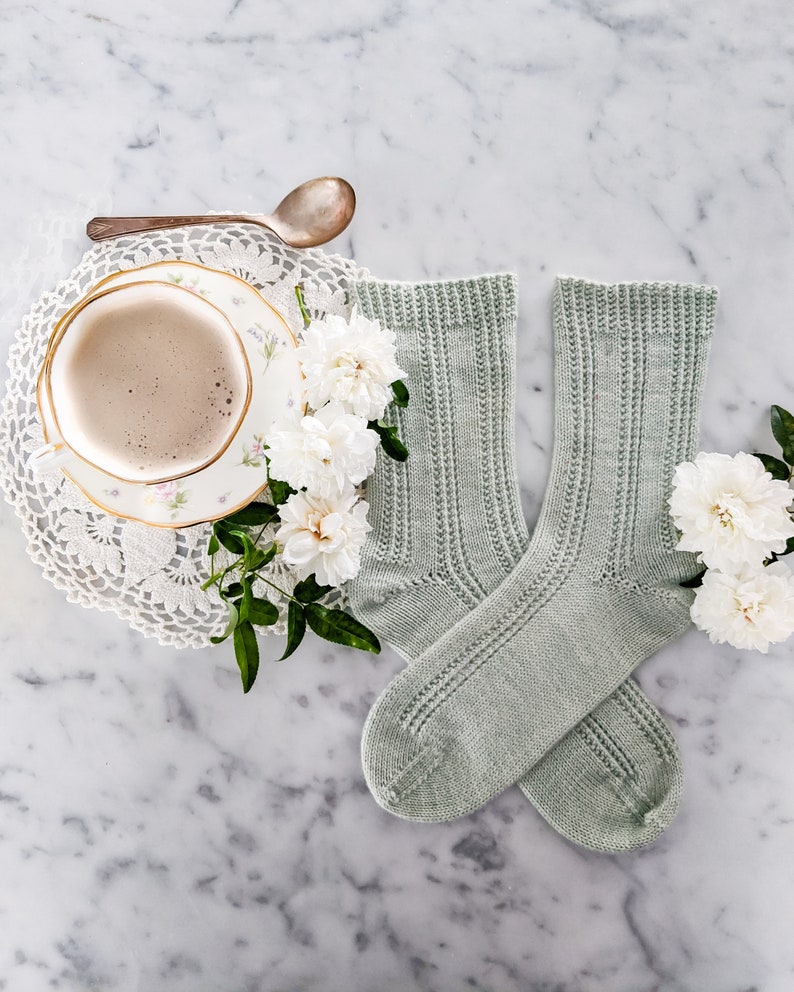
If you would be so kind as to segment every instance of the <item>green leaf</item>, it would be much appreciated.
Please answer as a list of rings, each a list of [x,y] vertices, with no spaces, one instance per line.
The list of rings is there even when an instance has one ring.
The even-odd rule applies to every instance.
[[[794,553],[794,537],[792,537],[787,540],[786,544],[785,549],[777,554],[777,557],[782,557],[789,554]]]
[[[236,628],[239,618],[238,610],[233,603],[227,603],[229,614],[227,624],[223,634],[219,636],[214,636],[210,637],[211,643],[218,644],[224,641]]]
[[[287,642],[285,650],[279,661],[286,659],[294,652],[301,642],[305,633],[306,625],[306,619],[304,609],[300,603],[290,600],[288,609]]]
[[[245,532],[238,530],[230,530],[229,536],[239,541],[242,547],[243,561],[243,565],[245,572],[249,572],[258,569],[271,560],[275,554],[275,544],[271,543],[267,550],[259,549]]]
[[[249,621],[243,621],[234,628],[234,646],[236,659],[240,671],[244,692],[247,693],[253,685],[257,675],[259,664],[259,647],[253,627]]]
[[[224,519],[232,528],[243,527],[258,527],[265,526],[273,521],[278,515],[278,508],[268,503],[251,503]]]
[[[227,587],[223,592],[224,597],[232,598],[241,596],[244,592],[243,585],[239,582],[234,582]]]
[[[245,547],[239,536],[243,532],[237,531],[223,519],[213,523],[213,532],[217,539],[225,549],[238,556],[244,553]]]
[[[794,416],[780,406],[772,405],[770,417],[772,432],[781,447],[784,460],[790,465],[794,465]]]
[[[381,445],[388,456],[398,461],[404,461],[409,457],[409,452],[397,435],[397,427],[393,425],[388,425],[381,421],[368,421],[368,428],[376,432],[379,436]]]
[[[308,624],[315,633],[329,641],[376,653],[380,653],[380,644],[375,634],[345,611],[327,608],[317,603],[309,603],[304,608]]]
[[[773,479],[788,481],[790,472],[788,466],[781,460],[773,456],[755,452],[754,456],[762,462],[764,469],[772,475]]]
[[[213,556],[219,551],[220,545],[218,539],[214,531],[211,534],[210,539],[208,544],[207,553],[209,556]]]
[[[248,534],[245,531],[235,528],[227,530],[228,535],[237,540],[242,548],[242,554],[248,558],[256,549],[255,545]]]
[[[254,571],[269,563],[275,556],[277,549],[276,542],[272,542],[266,549],[255,548],[251,554],[247,567],[249,571]]]
[[[317,583],[315,575],[311,575],[297,584],[293,590],[293,594],[300,602],[305,604],[316,601],[332,590],[333,586],[322,586]]]
[[[247,619],[253,624],[264,626],[268,626],[276,623],[279,617],[279,612],[276,606],[268,600],[263,598],[253,597],[250,604]]]
[[[391,387],[393,396],[393,401],[395,405],[401,408],[404,408],[408,406],[409,398],[409,391],[403,380],[397,380],[391,383]]]
[[[690,579],[680,582],[679,585],[683,588],[694,589],[700,587],[707,570],[705,567]]]
[[[252,582],[249,578],[245,578],[242,583],[243,589],[243,594],[238,603],[239,618],[241,623],[249,619],[251,605],[253,600]]]
[[[292,489],[288,483],[278,480],[273,479],[268,476],[268,486],[272,497],[275,503],[279,506],[283,504],[288,500],[289,496],[297,491]]]

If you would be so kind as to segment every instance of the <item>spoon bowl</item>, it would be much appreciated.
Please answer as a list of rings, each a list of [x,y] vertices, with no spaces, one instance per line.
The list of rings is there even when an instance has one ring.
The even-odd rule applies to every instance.
[[[254,224],[270,230],[287,245],[298,248],[307,248],[324,244],[336,237],[347,227],[354,213],[356,202],[355,193],[350,183],[340,177],[320,177],[303,183],[286,195],[271,214],[227,214],[132,217],[96,217],[87,223],[86,232],[93,241],[102,241],[125,235],[178,227],[236,223]]]
[[[268,226],[284,242],[295,247],[311,247],[326,243],[346,229],[355,211],[356,200],[353,188],[346,180],[336,177],[322,177],[302,184],[286,195],[268,218]]]

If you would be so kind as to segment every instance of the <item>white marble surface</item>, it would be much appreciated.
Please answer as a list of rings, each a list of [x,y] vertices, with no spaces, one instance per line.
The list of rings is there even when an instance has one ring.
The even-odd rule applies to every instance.
[[[367,708],[401,663],[388,651],[376,660],[314,643],[282,667],[264,667],[254,693],[243,698],[228,650],[177,653],[144,639],[111,615],[71,606],[28,559],[16,519],[5,504],[0,511],[3,557],[0,608],[0,989],[231,992],[427,990],[442,992],[787,992],[794,987],[794,651],[790,643],[764,657],[713,647],[696,631],[643,666],[638,680],[668,718],[682,747],[687,786],[682,812],[667,834],[648,851],[615,857],[583,853],[554,834],[513,788],[467,820],[423,827],[393,819],[370,800],[359,768],[358,743]],[[387,278],[442,277],[510,268],[521,280],[519,451],[525,511],[534,523],[549,461],[551,437],[549,292],[556,272],[606,279],[651,278],[712,281],[723,290],[702,424],[704,449],[770,448],[766,411],[771,401],[794,408],[794,138],[794,17],[786,0],[741,4],[579,0],[436,4],[399,0],[161,4],[11,3],[1,6],[0,125],[3,224],[0,239],[0,337],[5,351],[32,300],[68,272],[87,246],[81,227],[93,213],[268,209],[297,181],[326,172],[347,176],[359,192],[358,216],[334,248]]]

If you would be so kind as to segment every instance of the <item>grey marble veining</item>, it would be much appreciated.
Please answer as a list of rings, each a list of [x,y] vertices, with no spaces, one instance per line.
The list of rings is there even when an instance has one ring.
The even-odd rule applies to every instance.
[[[794,770],[794,652],[790,643],[763,657],[715,647],[695,631],[642,666],[639,681],[670,722],[681,745],[688,787],[680,816],[662,839],[646,851],[611,858],[577,850],[552,832],[513,788],[471,817],[441,827],[402,823],[380,810],[366,792],[357,755],[362,724],[371,703],[401,664],[392,652],[374,660],[314,642],[283,666],[264,666],[254,693],[243,698],[229,650],[178,653],[144,640],[115,617],[69,604],[30,563],[13,513],[0,509],[3,560],[0,618],[0,988],[169,992],[366,992],[383,989],[448,992],[787,992],[794,987]],[[794,190],[794,16],[785,0],[736,5],[680,0],[572,0],[429,5],[410,0],[339,4],[270,2],[104,5],[78,0],[66,6],[10,2],[1,7],[0,124],[3,226],[0,236],[0,337],[5,350],[31,301],[69,272],[86,247],[82,226],[92,214],[270,208],[297,181],[323,173],[348,176],[360,197],[357,217],[333,248],[386,278],[444,277],[508,269],[520,276],[518,447],[524,507],[530,524],[537,518],[552,449],[550,291],[557,272],[610,280],[642,278],[708,281],[721,287],[721,301],[703,417],[702,446],[708,450],[768,449],[767,407],[772,401],[794,407]]]

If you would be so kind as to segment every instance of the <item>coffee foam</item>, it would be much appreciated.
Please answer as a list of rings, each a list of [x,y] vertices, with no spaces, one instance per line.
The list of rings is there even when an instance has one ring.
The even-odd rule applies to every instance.
[[[51,379],[56,416],[65,440],[80,456],[111,474],[134,481],[175,478],[195,471],[222,450],[236,429],[248,397],[248,379],[239,346],[224,316],[200,299],[176,287],[137,287],[143,293],[112,292],[88,304],[66,332],[53,360]]]

